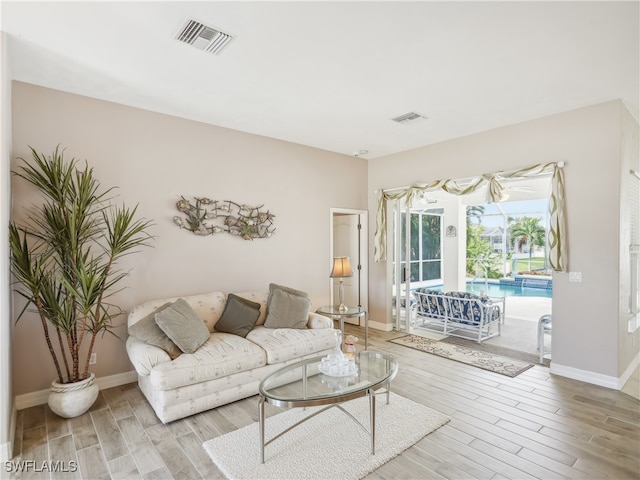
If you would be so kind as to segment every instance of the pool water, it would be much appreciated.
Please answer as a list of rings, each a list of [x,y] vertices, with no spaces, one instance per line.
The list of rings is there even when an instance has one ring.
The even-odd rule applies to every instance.
[[[514,286],[510,285],[492,284],[476,283],[475,284],[467,283],[467,292],[470,292],[480,294],[484,291],[487,296],[499,297],[522,296],[552,298],[552,290],[550,289]]]
[[[491,283],[486,284],[483,282],[479,283],[479,282],[474,283],[468,282],[466,285],[468,292],[480,295],[484,292],[487,296],[494,297],[507,297],[516,296],[535,297],[552,298],[552,290],[543,288],[524,287]],[[442,286],[431,287],[435,290],[442,291]]]

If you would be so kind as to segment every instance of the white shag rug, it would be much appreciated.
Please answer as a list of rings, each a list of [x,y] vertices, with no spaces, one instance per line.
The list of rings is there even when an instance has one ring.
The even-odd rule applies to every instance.
[[[229,479],[310,479],[315,480],[360,479],[413,445],[425,436],[448,422],[448,417],[420,404],[391,392],[390,404],[386,405],[386,395],[377,395],[376,403],[375,455],[371,455],[370,435],[338,408],[331,408],[295,428],[265,447],[265,463],[260,465],[259,427],[258,422],[205,442],[203,446],[219,470]],[[267,441],[299,420],[322,406],[305,409],[297,408],[269,417],[265,421],[265,440]],[[341,404],[365,426],[369,425],[369,401],[367,396]]]

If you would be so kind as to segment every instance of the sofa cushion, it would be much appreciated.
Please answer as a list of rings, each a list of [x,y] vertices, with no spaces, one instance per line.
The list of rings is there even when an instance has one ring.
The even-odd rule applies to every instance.
[[[301,357],[302,356],[320,352],[328,349],[335,348],[336,342],[336,330],[331,328],[307,329],[288,329],[290,328],[276,329],[268,328],[265,326],[257,326],[247,335],[246,339],[262,347],[266,353],[267,364],[274,364]]]
[[[308,320],[311,303],[308,298],[280,289],[276,289],[272,294],[268,307],[268,311],[264,326],[268,328],[283,328],[306,329]]]
[[[203,320],[199,318],[197,314],[185,299],[180,298],[174,303],[155,314],[155,319],[157,324],[168,337],[185,353],[193,353],[208,340],[210,333]]]
[[[215,325],[216,332],[225,332],[245,337],[254,326],[258,318],[260,311],[260,304],[246,299],[233,294],[229,294],[225,308],[221,317]]]
[[[155,314],[172,305],[170,301],[163,305],[144,317],[128,328],[128,334],[141,340],[150,345],[156,346],[162,349],[173,359],[177,358],[182,352],[176,345],[162,330],[157,324],[155,320]]]
[[[161,390],[168,390],[188,385],[196,384],[250,370],[266,365],[266,355],[264,350],[257,345],[239,336],[227,333],[212,333],[207,342],[192,354],[183,354],[174,360],[157,365],[151,370],[150,381],[154,388]]]

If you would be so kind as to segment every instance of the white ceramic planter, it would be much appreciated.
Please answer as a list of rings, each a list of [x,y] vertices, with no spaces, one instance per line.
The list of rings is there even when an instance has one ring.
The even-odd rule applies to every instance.
[[[75,383],[61,384],[56,381],[52,382],[50,393],[48,399],[48,404],[52,411],[58,415],[65,418],[73,418],[83,414],[91,407],[97,398],[99,391],[98,385],[95,381],[95,376],[93,373],[86,379]]]

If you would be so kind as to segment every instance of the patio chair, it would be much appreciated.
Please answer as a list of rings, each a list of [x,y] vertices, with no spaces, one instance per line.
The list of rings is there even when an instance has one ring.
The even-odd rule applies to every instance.
[[[552,331],[552,317],[549,313],[540,317],[538,321],[537,350],[538,349],[540,354],[539,363],[543,364],[544,357],[545,353],[551,353],[551,351],[545,352],[545,348],[544,335],[546,334],[551,335]]]

